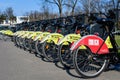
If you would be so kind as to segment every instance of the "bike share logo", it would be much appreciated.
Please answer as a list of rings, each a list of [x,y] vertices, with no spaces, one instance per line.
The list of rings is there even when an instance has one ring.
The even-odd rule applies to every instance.
[[[97,39],[89,39],[88,41],[88,45],[93,46],[99,46],[99,40]]]

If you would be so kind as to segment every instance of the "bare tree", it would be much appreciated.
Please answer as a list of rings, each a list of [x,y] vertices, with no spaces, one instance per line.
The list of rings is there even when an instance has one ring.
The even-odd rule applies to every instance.
[[[85,10],[85,13],[94,12],[100,12],[101,11],[106,12],[110,9],[113,9],[117,3],[115,2],[118,0],[79,0],[79,1],[81,4],[84,12]]]
[[[57,5],[57,6],[59,10],[60,17],[62,17],[62,13],[64,2],[64,0],[45,0],[45,2],[46,2]]]
[[[40,20],[40,12],[36,11],[29,11],[31,12],[27,12],[27,16],[29,16],[29,20],[31,21],[35,21]]]
[[[81,6],[83,9],[84,13],[88,13],[92,11],[93,11],[93,6],[95,5],[92,0],[79,0],[80,4],[81,2]]]
[[[54,13],[50,13],[45,9],[46,10],[41,12],[37,11],[33,11],[27,12],[26,11],[25,16],[28,16],[29,17],[29,21],[36,21],[45,19],[49,19],[58,17],[58,15]],[[42,10],[42,9],[41,8],[41,10]]]
[[[49,6],[48,8],[47,4],[43,4],[42,9],[42,11],[44,15],[44,19],[49,19],[50,12],[49,11]]]
[[[3,20],[6,20],[6,16],[2,13],[0,13],[0,24],[3,23]]]
[[[12,7],[8,7],[5,11],[5,14],[8,19],[9,21],[10,19],[10,23],[16,20],[16,16],[15,18]]]
[[[114,8],[115,8],[119,7],[120,0],[110,0],[113,4]]]
[[[106,0],[101,0],[102,8],[102,10],[106,13],[109,11],[107,10],[114,9],[115,9],[115,4],[114,0],[104,1]]]
[[[71,11],[71,15],[74,15],[75,8],[78,1],[79,0],[66,0],[65,4],[69,9],[69,6],[72,10]]]
[[[110,9],[116,9],[119,5],[118,4],[120,3],[118,3],[120,0],[96,0],[96,6],[95,6],[97,11],[102,11],[106,12]]]

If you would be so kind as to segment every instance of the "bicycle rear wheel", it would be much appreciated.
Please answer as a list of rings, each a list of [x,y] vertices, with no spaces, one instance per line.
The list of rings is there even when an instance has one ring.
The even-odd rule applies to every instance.
[[[101,74],[107,66],[108,65],[108,61],[105,57],[105,55],[94,55],[89,48],[85,49],[80,49],[78,48],[75,52],[74,50],[73,59],[73,63],[75,67],[76,72],[80,75],[85,78],[90,78],[95,77]]]
[[[20,46],[20,42],[19,41],[20,37],[16,37],[16,43],[18,47]]]
[[[47,60],[51,62],[55,62],[58,61],[58,53],[57,55],[58,48],[56,44],[52,41],[49,42],[45,41],[42,46],[42,51],[44,55],[44,56]]]
[[[33,52],[37,52],[35,50],[35,41],[34,41],[31,39],[29,39],[29,50]]]
[[[16,36],[13,36],[13,42],[16,46],[17,43],[16,42]]]
[[[19,46],[22,48],[24,48],[24,38],[19,38]]]
[[[41,45],[40,40],[37,40],[35,43],[36,56],[43,56],[42,49],[42,43]]]
[[[24,40],[23,45],[24,45],[24,49],[29,50],[29,39],[25,38],[24,38],[23,42]]]
[[[59,46],[58,50],[59,50],[58,52],[59,56],[58,54],[59,58],[59,59],[61,63],[64,67],[73,68],[73,55],[70,50],[71,43],[67,42],[68,44],[69,45],[64,45],[64,43]]]

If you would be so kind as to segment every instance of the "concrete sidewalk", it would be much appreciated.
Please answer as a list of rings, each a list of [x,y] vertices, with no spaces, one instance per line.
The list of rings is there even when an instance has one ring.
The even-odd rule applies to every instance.
[[[15,46],[14,45],[11,41],[5,41],[7,42],[0,40],[0,80],[83,80],[82,78],[78,77],[77,73],[73,70],[75,69],[68,70],[64,70],[60,67],[63,67],[59,64],[61,63],[53,63],[47,62],[41,59],[42,58],[35,57],[35,55],[23,50],[23,49],[18,48]],[[117,71],[110,71],[102,73],[102,75],[100,75],[100,76],[96,78],[90,79],[88,80],[120,80],[120,73]]]

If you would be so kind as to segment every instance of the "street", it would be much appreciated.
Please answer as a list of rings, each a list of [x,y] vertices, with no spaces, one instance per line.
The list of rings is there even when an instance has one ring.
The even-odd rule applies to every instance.
[[[69,69],[71,70],[67,69],[68,70],[63,69],[59,62],[57,63],[46,62],[45,60],[37,57],[33,54],[28,52],[29,51],[25,51],[22,49],[18,48],[15,46],[14,46],[13,42],[9,41],[6,41],[0,40],[0,80],[84,80],[82,77],[81,79],[79,75],[77,75],[77,73],[73,70],[75,69]],[[96,78],[88,79],[89,80],[120,80],[120,72],[118,71],[113,70],[111,71],[103,72],[101,75]]]

